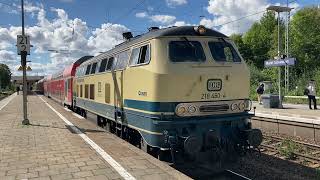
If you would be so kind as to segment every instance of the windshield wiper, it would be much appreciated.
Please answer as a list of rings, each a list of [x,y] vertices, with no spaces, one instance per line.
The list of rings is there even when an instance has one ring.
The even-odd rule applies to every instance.
[[[188,37],[182,37],[182,39],[186,41],[190,47],[191,46],[193,48],[195,48],[194,44],[190,42],[187,38]]]

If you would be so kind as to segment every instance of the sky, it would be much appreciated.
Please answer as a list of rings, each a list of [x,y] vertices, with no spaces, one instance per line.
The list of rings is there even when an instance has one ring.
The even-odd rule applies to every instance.
[[[162,28],[173,26],[193,25],[197,25],[201,24],[229,35],[233,33],[240,33],[244,34],[254,22],[258,21],[269,5],[286,5],[287,0],[115,0],[25,0],[25,33],[30,36],[32,45],[31,52],[27,59],[32,62],[27,63],[32,69],[29,75],[46,75],[55,73],[85,55],[96,55],[100,52],[104,52],[112,48],[123,41],[122,34],[124,32],[131,31],[135,36],[147,32],[147,27],[156,26]],[[16,44],[16,36],[21,33],[21,15],[20,0],[0,0],[0,63],[7,64],[10,68],[13,75],[21,75],[21,72],[17,70],[20,65],[20,56],[17,55]],[[293,13],[297,10],[306,6],[311,6],[320,4],[320,0],[291,0],[290,7],[295,8]]]

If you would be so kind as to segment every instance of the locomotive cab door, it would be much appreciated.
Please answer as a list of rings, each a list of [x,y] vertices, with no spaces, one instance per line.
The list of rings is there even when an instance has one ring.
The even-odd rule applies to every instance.
[[[128,63],[129,53],[129,51],[124,51],[120,53],[115,57],[115,59],[114,66],[112,72],[112,76],[114,84],[114,100],[115,114],[115,118],[116,122],[122,125],[123,124],[125,119],[124,108],[123,109],[124,103],[124,98],[123,100],[124,94],[123,96],[124,82],[123,84],[124,79],[125,69]]]

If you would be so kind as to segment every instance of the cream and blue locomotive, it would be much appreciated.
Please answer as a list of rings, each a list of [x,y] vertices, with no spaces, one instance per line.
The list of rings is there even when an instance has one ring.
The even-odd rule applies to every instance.
[[[98,124],[139,146],[143,149],[156,155],[169,150],[173,156],[177,153],[184,153],[193,157],[202,152],[209,152],[214,149],[247,149],[251,147],[256,147],[262,142],[262,136],[260,131],[256,129],[251,129],[250,116],[251,101],[249,99],[249,70],[245,62],[240,55],[231,39],[223,34],[203,26],[185,26],[160,29],[151,27],[148,33],[134,37],[129,33],[124,33],[125,41],[114,48],[87,61],[77,68],[74,89],[74,105],[77,111],[84,114],[88,111],[96,115]]]

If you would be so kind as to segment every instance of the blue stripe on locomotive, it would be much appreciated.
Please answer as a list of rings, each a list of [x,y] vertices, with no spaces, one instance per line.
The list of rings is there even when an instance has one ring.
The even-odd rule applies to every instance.
[[[172,130],[180,136],[184,127],[195,131],[191,133],[203,133],[213,129],[217,131],[222,136],[229,137],[233,135],[236,128],[244,129],[245,123],[250,115],[247,112],[234,114],[207,116],[193,117],[180,117],[173,115],[160,115],[150,114],[134,110],[124,109],[125,122],[130,126],[140,131],[141,134],[148,144],[154,146],[161,147],[164,141],[162,134],[164,130]],[[145,111],[158,112],[173,112],[177,102],[152,102],[132,100],[125,100],[124,106],[133,109],[137,109]],[[106,118],[114,119],[115,107],[110,105],[77,98],[76,101],[76,106],[86,109]],[[231,124],[227,126],[228,121]]]

